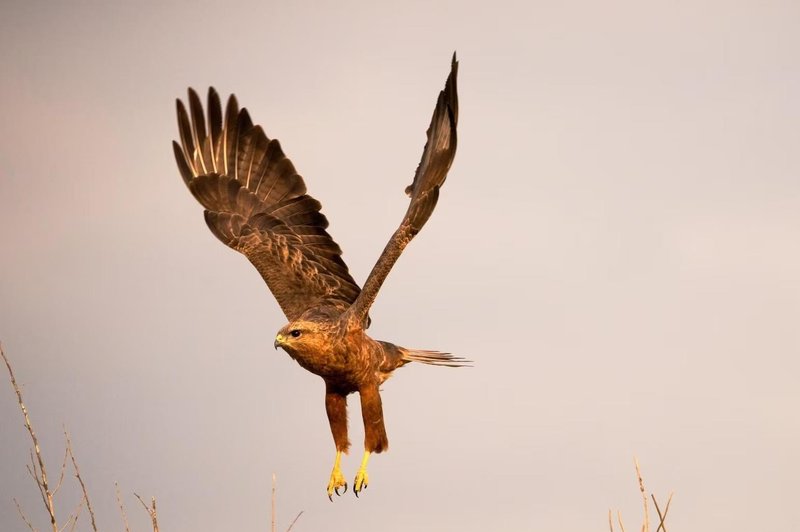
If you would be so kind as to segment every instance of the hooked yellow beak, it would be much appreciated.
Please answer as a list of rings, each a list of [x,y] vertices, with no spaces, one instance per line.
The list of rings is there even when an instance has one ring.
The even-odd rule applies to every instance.
[[[282,346],[284,342],[285,338],[282,334],[278,334],[275,339],[274,344],[275,349],[277,350],[277,348]]]

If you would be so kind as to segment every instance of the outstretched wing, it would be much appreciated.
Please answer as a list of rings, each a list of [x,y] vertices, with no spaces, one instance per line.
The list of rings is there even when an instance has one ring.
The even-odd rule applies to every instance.
[[[452,60],[450,73],[445,84],[444,90],[440,92],[427,133],[427,141],[412,184],[406,188],[406,192],[411,198],[409,207],[400,225],[391,238],[366,281],[362,291],[348,311],[348,319],[352,322],[361,323],[366,316],[384,280],[404,249],[412,239],[422,228],[432,213],[437,203],[440,188],[444,182],[455,155],[456,147],[456,129],[458,118],[457,73],[458,63],[454,53]]]
[[[306,194],[306,186],[276,139],[269,140],[260,126],[254,126],[246,109],[239,110],[236,98],[230,95],[223,119],[219,95],[210,87],[208,95],[208,114],[206,119],[198,95],[189,88],[189,116],[181,100],[176,101],[181,144],[172,142],[178,167],[191,193],[205,208],[205,220],[214,235],[225,244],[245,255],[263,277],[288,319],[293,320],[309,308],[324,303],[338,304],[345,308],[356,299],[360,290],[341,257],[341,250],[326,230],[328,223],[317,200]]]

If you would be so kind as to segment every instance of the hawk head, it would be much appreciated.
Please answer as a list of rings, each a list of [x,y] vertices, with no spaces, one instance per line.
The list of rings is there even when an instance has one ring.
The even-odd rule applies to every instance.
[[[274,343],[275,348],[281,347],[293,358],[307,358],[316,354],[323,352],[330,343],[330,336],[328,328],[322,323],[315,321],[305,320],[301,318],[290,322],[278,331]]]

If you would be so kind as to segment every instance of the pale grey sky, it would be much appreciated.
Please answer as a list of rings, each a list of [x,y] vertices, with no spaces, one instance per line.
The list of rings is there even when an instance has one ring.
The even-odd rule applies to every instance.
[[[669,530],[785,530],[794,528],[800,466],[800,237],[800,5],[795,2],[406,2],[392,6],[370,2],[175,2],[135,4],[11,1],[0,5],[0,339],[11,357],[53,470],[62,456],[61,423],[67,424],[103,530],[121,529],[112,484],[118,480],[137,531],[149,526],[131,493],[158,496],[162,531],[264,530],[269,526],[269,475],[278,474],[281,528],[302,509],[295,531],[367,531],[603,530],[608,508],[621,509],[632,529],[641,509],[631,459],[639,456],[649,488],[663,498],[675,491]],[[356,279],[362,282],[408,205],[403,190],[414,173],[437,92],[445,81],[453,49],[461,59],[459,151],[433,218],[399,261],[373,307],[372,336],[412,347],[447,350],[477,361],[472,370],[406,367],[383,387],[390,451],[370,462],[370,487],[359,501],[349,493],[331,505],[324,492],[335,451],[324,414],[322,383],[271,346],[285,320],[253,267],[213,238],[175,168],[169,141],[177,137],[173,103],[190,86],[235,94],[272,138],[277,137],[319,200]],[[24,530],[10,498],[14,496],[45,526],[38,496],[25,471],[28,443],[12,391],[3,376],[0,392],[0,530]],[[343,463],[348,479],[357,471],[362,433],[355,396],[350,402],[353,452]],[[65,514],[76,496],[65,492]]]

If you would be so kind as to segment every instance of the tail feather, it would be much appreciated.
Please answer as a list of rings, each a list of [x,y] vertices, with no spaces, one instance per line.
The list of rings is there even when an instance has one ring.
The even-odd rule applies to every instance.
[[[404,348],[399,348],[401,353],[401,357],[404,362],[418,362],[430,365],[452,367],[471,367],[472,361],[466,359],[449,353],[430,350],[420,350]]]

